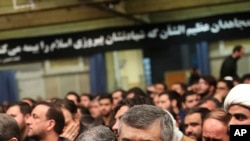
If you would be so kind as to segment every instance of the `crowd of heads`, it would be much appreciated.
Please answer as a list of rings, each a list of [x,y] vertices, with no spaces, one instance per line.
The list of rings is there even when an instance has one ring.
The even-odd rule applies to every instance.
[[[250,74],[246,74],[241,78],[229,77],[225,77],[217,79],[210,75],[200,76],[196,70],[192,69],[190,79],[187,83],[181,82],[177,82],[169,86],[161,82],[148,86],[144,89],[138,87],[134,87],[128,90],[118,89],[110,93],[100,93],[92,94],[84,93],[80,95],[72,91],[65,93],[65,98],[49,98],[42,101],[36,101],[31,98],[23,98],[19,101],[14,103],[4,103],[0,108],[1,112],[0,117],[0,140],[3,141],[135,141],[139,140],[148,141],[229,141],[230,125],[250,125]],[[233,53],[238,52],[235,49]]]
[[[2,114],[0,114],[0,136],[3,140],[20,141],[49,140],[90,141],[97,141],[101,138],[103,141],[144,140],[180,141],[185,139],[200,141],[214,140],[229,141],[229,125],[250,124],[250,84],[248,84],[249,75],[242,76],[242,81],[234,84],[234,80],[226,78],[217,80],[211,76],[202,76],[190,85],[178,82],[168,88],[164,83],[156,83],[148,87],[144,90],[138,87],[132,88],[126,91],[121,89],[114,90],[112,93],[84,94],[80,95],[75,92],[70,92],[66,93],[64,98],[50,98],[43,101],[36,101],[30,98],[23,98],[21,101],[2,106]]]

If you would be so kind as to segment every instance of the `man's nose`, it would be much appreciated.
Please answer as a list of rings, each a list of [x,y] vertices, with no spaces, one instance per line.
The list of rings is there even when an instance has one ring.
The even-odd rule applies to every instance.
[[[31,123],[32,118],[31,120],[32,117],[30,116],[26,121],[27,126],[28,125],[31,125],[32,121]]]
[[[230,125],[237,125],[237,120],[233,117],[232,117],[229,122],[228,126],[230,127]]]
[[[186,131],[186,133],[191,133],[192,132],[192,128],[189,126],[185,129]]]
[[[119,130],[118,129],[119,122],[116,120],[114,125],[112,126],[112,130],[115,131]]]

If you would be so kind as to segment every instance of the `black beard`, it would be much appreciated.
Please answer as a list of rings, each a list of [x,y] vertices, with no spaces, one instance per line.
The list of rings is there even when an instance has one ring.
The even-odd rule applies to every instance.
[[[105,117],[109,117],[111,113],[107,113],[107,114],[101,116]]]
[[[26,136],[32,140],[30,141],[38,141],[44,138],[46,136],[44,135],[46,134],[42,133],[38,135],[34,135],[28,136],[30,135]]]
[[[33,141],[39,141],[40,139],[41,138],[37,135],[32,135],[34,136],[28,136],[29,139],[31,139],[31,141],[35,140]]]
[[[201,94],[201,97],[204,97],[208,95],[209,94],[209,90],[205,91],[205,92]]]
[[[200,137],[196,140],[198,141],[202,141],[202,138]]]

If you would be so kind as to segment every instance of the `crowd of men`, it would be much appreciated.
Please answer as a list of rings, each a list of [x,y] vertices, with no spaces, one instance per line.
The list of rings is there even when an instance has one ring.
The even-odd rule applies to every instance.
[[[187,84],[178,82],[168,87],[163,83],[156,83],[148,87],[144,90],[138,87],[132,88],[126,91],[121,89],[117,89],[110,94],[106,93],[90,94],[78,94],[74,92],[68,92],[64,98],[52,98],[41,101],[36,101],[30,98],[24,98],[18,102],[5,105],[1,107],[0,122],[0,140],[3,141],[229,141],[230,125],[243,125],[250,124],[250,75],[246,74],[240,79],[234,79],[234,77],[224,77],[217,80],[212,76],[208,75],[204,76],[194,76],[195,79],[191,81]]]
[[[157,83],[152,86],[148,87],[147,92],[137,87],[131,89],[126,91],[120,89],[115,91],[111,94],[99,94],[94,96],[87,94],[78,95],[75,91],[67,93],[64,99],[54,98],[41,102],[37,102],[29,98],[24,98],[19,102],[8,105],[0,116],[0,135],[3,141],[85,141],[116,141],[114,140],[125,141],[150,140],[155,141],[208,141],[212,140],[221,141],[229,141],[229,125],[250,124],[250,84],[246,84],[247,81],[237,84],[230,80],[221,79],[217,81],[211,76],[201,76],[196,84],[198,89],[190,89],[195,87],[188,87],[182,83],[177,83],[173,85],[169,89],[162,83]]]

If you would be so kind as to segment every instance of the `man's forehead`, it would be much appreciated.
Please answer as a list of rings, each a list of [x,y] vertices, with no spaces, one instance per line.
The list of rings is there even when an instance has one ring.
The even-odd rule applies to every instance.
[[[72,99],[70,98],[75,99],[76,99],[78,98],[74,95],[72,94],[70,94],[66,96],[68,97],[66,98]]]
[[[17,115],[22,114],[19,107],[15,106],[8,108],[6,112],[6,114],[13,115]]]
[[[122,116],[122,114],[123,116],[125,112],[128,111],[129,107],[126,105],[123,106],[119,109],[115,115],[116,118],[118,118]]]
[[[228,112],[233,111],[246,110],[250,112],[250,107],[239,104],[233,104],[231,106],[230,104],[228,111],[230,111]]]
[[[201,114],[197,112],[194,113],[192,113],[185,116],[187,117],[194,120],[201,119]]]
[[[106,98],[99,100],[99,103],[111,103],[110,99]]]
[[[17,105],[12,105],[14,106],[10,106],[7,110],[7,111],[15,109],[16,110],[20,111],[20,107]]]
[[[173,84],[172,87],[176,87],[180,88],[180,84]]]
[[[32,112],[36,111],[37,112],[43,112],[48,111],[49,107],[49,106],[41,104],[36,106],[35,107]]]
[[[121,127],[122,127],[120,135],[121,141],[148,141],[161,140],[161,132],[160,123],[157,119],[156,121],[152,123],[152,124],[147,127],[143,128],[136,128],[129,125],[123,122]],[[152,133],[153,132],[155,133]],[[153,134],[150,134],[151,133]]]
[[[123,93],[121,91],[117,91],[113,93],[112,96],[115,95],[119,95]]]
[[[191,95],[186,96],[186,99],[193,99],[199,96],[197,94],[193,94]]]

